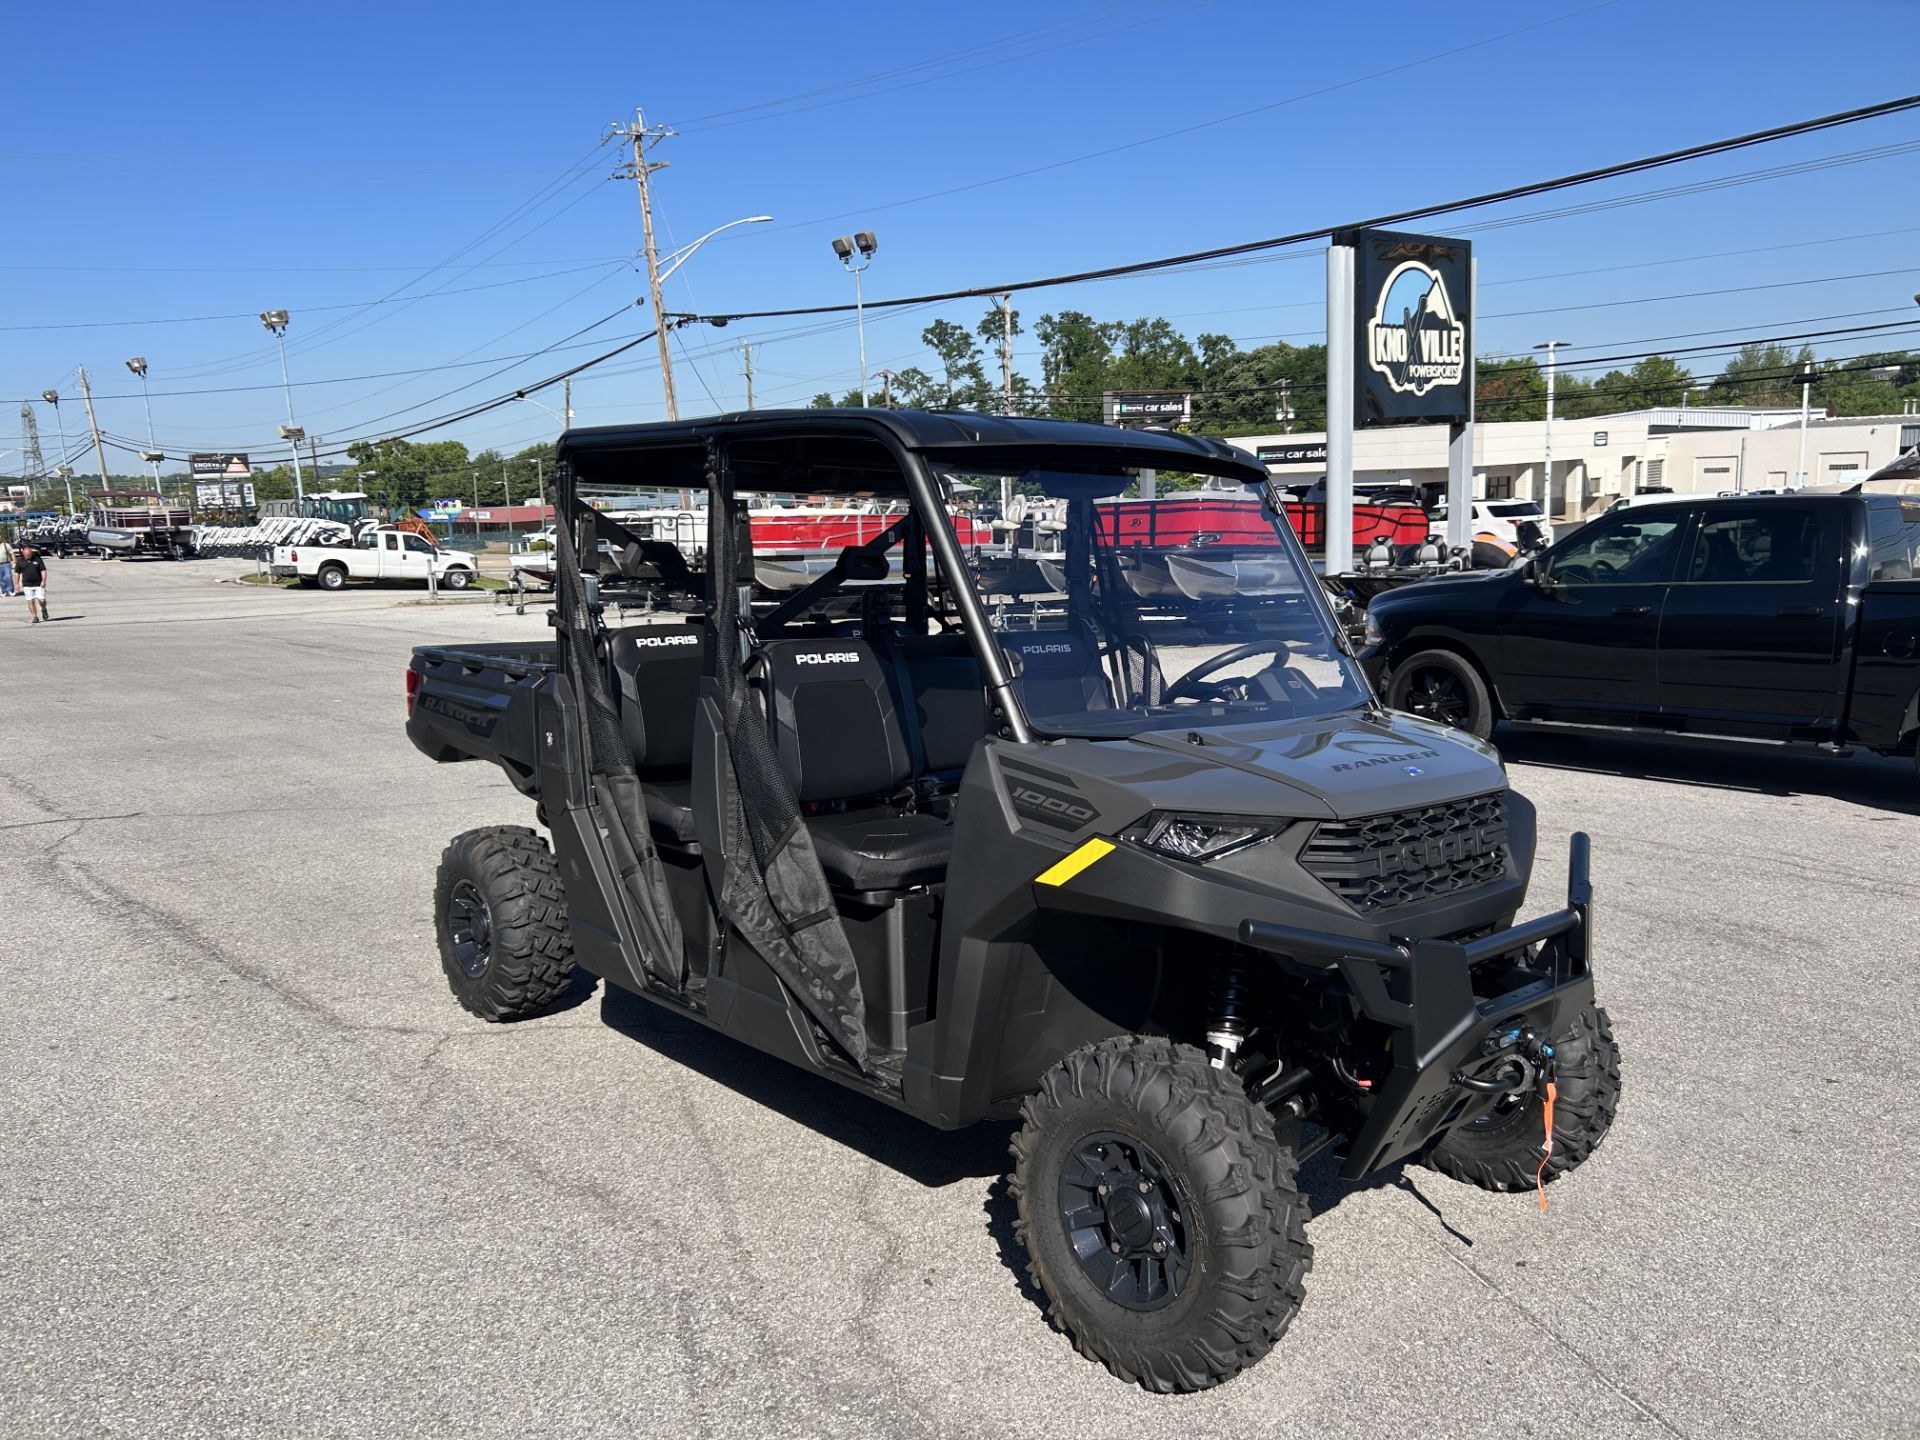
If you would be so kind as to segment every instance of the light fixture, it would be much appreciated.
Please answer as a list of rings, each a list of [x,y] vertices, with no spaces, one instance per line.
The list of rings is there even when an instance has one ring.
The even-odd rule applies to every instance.
[[[1121,837],[1164,856],[1199,863],[1208,862],[1270,839],[1284,831],[1293,821],[1264,817],[1155,812],[1123,832]]]
[[[872,231],[862,231],[856,233],[852,240],[863,256],[871,257],[877,250],[877,239]]]
[[[152,451],[140,452],[140,458],[143,462],[157,465],[166,459],[164,452]]]
[[[59,402],[59,397],[57,390],[49,388],[42,392],[42,399],[47,403],[58,406]]]
[[[854,252],[854,246],[851,237],[842,236],[834,238],[831,242],[831,246],[837,257],[843,261],[849,260]],[[1916,296],[1916,301],[1920,304],[1920,296]]]
[[[285,329],[289,323],[289,312],[284,309],[261,311],[259,317],[264,327],[276,333]]]
[[[144,377],[147,370],[147,362],[145,357],[137,356],[125,361],[126,366],[134,375]]]
[[[305,433],[304,428],[296,425],[283,425],[278,427],[278,434],[279,438],[296,444],[305,439]]]

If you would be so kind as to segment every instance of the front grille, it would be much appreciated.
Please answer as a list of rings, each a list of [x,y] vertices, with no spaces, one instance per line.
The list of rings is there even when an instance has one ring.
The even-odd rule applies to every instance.
[[[1363,912],[1374,912],[1467,890],[1500,878],[1506,870],[1508,836],[1502,794],[1494,794],[1365,818],[1323,822],[1317,825],[1300,855],[1303,866],[1342,899]]]

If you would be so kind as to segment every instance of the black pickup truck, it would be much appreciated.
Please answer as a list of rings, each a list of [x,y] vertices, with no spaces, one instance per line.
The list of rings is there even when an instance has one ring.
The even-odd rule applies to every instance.
[[[1920,499],[1893,495],[1796,495],[1769,497],[1703,497],[1610,512],[1519,568],[1435,578],[1380,597],[1370,606],[1362,663],[1389,704],[1486,737],[1499,720],[1913,754],[1920,718]]]

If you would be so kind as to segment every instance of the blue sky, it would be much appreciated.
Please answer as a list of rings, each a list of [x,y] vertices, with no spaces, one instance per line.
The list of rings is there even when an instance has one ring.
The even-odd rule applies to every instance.
[[[673,6],[119,4],[36,6],[10,17],[8,81],[0,109],[0,450],[17,450],[18,401],[89,367],[107,431],[143,438],[146,425],[126,357],[147,356],[160,444],[271,452],[285,415],[276,356],[254,312],[287,307],[296,415],[328,439],[383,432],[511,389],[645,330],[644,278],[630,265],[640,234],[634,186],[602,178],[619,157],[594,143],[637,105],[677,129],[656,187],[663,246],[757,211],[776,219],[716,238],[669,284],[669,310],[745,309],[851,299],[828,240],[858,227],[879,233],[869,298],[1078,270],[1366,216],[1889,98],[1912,90],[1920,5],[1906,0],[1828,0],[1818,7],[1754,0],[1327,5],[1231,0],[1109,0],[844,8],[762,3]],[[1920,285],[1920,150],[1649,203],[1482,230],[1486,222],[1920,140],[1920,117],[1906,115],[1686,168],[1420,226],[1473,237],[1481,267],[1479,351],[1564,339],[1595,354],[1695,332],[1769,333],[1902,319]],[[1250,264],[1042,291],[1016,301],[1025,316],[1074,307],[1106,319],[1163,313],[1188,332],[1313,341],[1322,329],[1323,263],[1310,251]],[[759,403],[797,402],[857,378],[853,329],[770,323],[684,330],[675,368],[683,415],[741,404],[739,342],[754,339]],[[649,344],[575,384],[579,423],[659,418],[660,385]],[[869,319],[870,366],[927,363],[917,332],[938,313],[972,325],[983,302]],[[552,433],[548,417],[522,404],[434,434],[510,449]],[[574,347],[511,363],[599,321]],[[1920,345],[1920,328],[1880,343]]]

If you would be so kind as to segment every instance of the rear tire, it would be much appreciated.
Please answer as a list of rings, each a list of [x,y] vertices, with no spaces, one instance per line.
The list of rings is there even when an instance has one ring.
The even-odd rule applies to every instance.
[[[1419,652],[1394,665],[1389,676],[1386,699],[1389,706],[1458,729],[1485,741],[1490,737],[1494,722],[1492,698],[1486,683],[1473,663],[1453,651],[1435,649]]]
[[[345,588],[348,576],[345,568],[338,565],[326,565],[319,570],[316,577],[318,585],[324,590],[337,593]]]
[[[470,831],[458,836],[444,851],[435,887],[435,916],[442,966],[455,997],[468,1011],[490,1022],[519,1020],[542,1012],[566,989],[575,968],[563,886],[555,861],[543,838],[527,827],[498,826]]]
[[[1621,1086],[1619,1051],[1606,1010],[1593,1005],[1585,1010],[1567,1034],[1555,1038],[1556,1097],[1552,1154],[1542,1178],[1549,1183],[1582,1164],[1605,1139],[1615,1118]],[[1508,1109],[1445,1133],[1422,1158],[1424,1164],[1454,1178],[1490,1191],[1516,1191],[1534,1188],[1544,1130],[1541,1098],[1536,1093]]]
[[[1100,1361],[1117,1377],[1159,1392],[1192,1391],[1220,1384],[1256,1362],[1272,1347],[1299,1309],[1312,1252],[1304,1231],[1307,1206],[1295,1187],[1294,1150],[1277,1137],[1271,1115],[1196,1049],[1156,1037],[1123,1036],[1076,1050],[1049,1072],[1021,1110],[1025,1124],[1013,1141],[1014,1170],[1010,1185],[1032,1277],[1049,1299],[1048,1315],[1086,1357]]]

